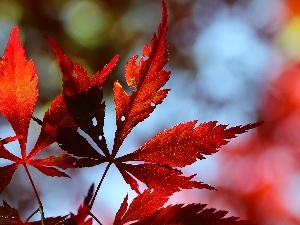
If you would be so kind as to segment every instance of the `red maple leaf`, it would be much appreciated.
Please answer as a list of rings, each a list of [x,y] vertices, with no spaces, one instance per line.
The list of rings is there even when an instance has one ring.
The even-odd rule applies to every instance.
[[[251,222],[239,219],[238,217],[231,217],[223,218],[228,213],[225,211],[218,211],[212,208],[208,209],[205,204],[194,204],[184,205],[182,204],[163,206],[166,201],[168,200],[169,194],[159,189],[152,191],[148,188],[144,192],[135,197],[128,207],[128,196],[126,196],[117,213],[113,225],[122,225],[131,222],[130,224],[140,225],[173,224],[187,225],[194,224],[219,225],[254,225]]]
[[[167,41],[166,37],[167,31],[167,9],[165,3],[163,2],[162,22],[158,29],[158,35],[154,34],[152,38],[151,46],[145,45],[143,51],[143,58],[141,58],[138,65],[136,65],[137,55],[136,55],[129,60],[126,65],[125,72],[126,81],[129,87],[134,89],[130,95],[127,94],[118,81],[115,82],[114,87],[114,99],[116,106],[116,118],[117,128],[115,136],[115,140],[112,153],[115,156],[127,135],[131,132],[132,128],[145,119],[153,112],[157,105],[161,103],[167,95],[169,89],[161,89],[168,80],[170,76],[170,72],[163,69],[168,60],[167,55]]]
[[[187,177],[182,174],[178,167],[184,167],[193,163],[198,159],[204,159],[204,155],[209,155],[217,152],[220,147],[228,143],[227,139],[234,138],[238,134],[243,133],[261,124],[261,123],[248,124],[244,126],[237,126],[226,129],[227,125],[216,125],[216,122],[203,123],[196,127],[196,121],[192,121],[187,123],[183,123],[173,127],[158,134],[152,139],[144,144],[144,145],[134,152],[118,158],[116,165],[126,181],[134,191],[139,192],[137,183],[133,176],[144,183],[150,188],[160,188],[162,187],[171,192],[175,192],[182,189],[201,188],[213,189],[213,188],[200,182],[191,180],[195,175]],[[133,165],[125,162],[141,161],[145,163]]]
[[[37,76],[34,64],[31,60],[26,59],[25,52],[23,47],[19,40],[18,33],[18,28],[14,27],[11,33],[9,41],[5,50],[4,55],[0,60],[0,113],[6,117],[14,129],[16,136],[3,139],[0,143],[0,157],[12,161],[14,163],[0,168],[0,194],[8,184],[19,165],[30,165],[36,168],[43,173],[49,176],[59,176],[68,177],[68,175],[57,168],[63,169],[94,166],[106,161],[106,157],[94,149],[77,131],[78,126],[89,135],[101,149],[107,157],[109,154],[103,134],[103,129],[105,105],[102,101],[102,86],[107,76],[114,67],[119,57],[115,56],[109,64],[105,66],[101,72],[98,72],[90,79],[87,73],[79,64],[75,63],[60,50],[53,40],[47,39],[56,53],[63,75],[63,93],[56,98],[51,105],[50,109],[46,112],[42,121],[32,116],[38,95],[37,90]],[[29,124],[31,118],[41,125],[41,131],[35,145],[26,156],[26,147]],[[46,147],[56,141],[64,152],[59,156],[53,156],[43,159],[35,159],[33,158]],[[9,152],[4,145],[15,140],[20,140],[21,158]],[[94,127],[92,120],[94,117],[97,121],[97,125]]]
[[[27,219],[24,222],[20,219],[18,211],[14,208],[13,208],[5,201],[4,200],[2,206],[0,206],[0,224],[5,225],[40,225],[42,224],[41,221],[37,221],[29,222],[29,219],[35,214],[33,214]],[[66,216],[59,216],[57,217],[53,217],[45,218],[44,223],[44,225],[52,225],[57,224],[65,220]],[[36,212],[38,211],[37,209]]]
[[[61,223],[59,224],[66,225],[92,225],[92,220],[91,216],[89,219],[88,217],[90,213],[91,207],[91,203],[92,197],[94,193],[94,184],[92,184],[89,190],[87,195],[84,199],[83,204],[80,205],[78,209],[77,214],[70,213],[70,218],[68,218]]]
[[[243,133],[250,129],[257,127],[261,123],[248,124],[244,126],[240,126],[229,128],[225,125],[216,125],[218,122],[207,122],[196,126],[197,121],[190,121],[192,122],[183,123],[173,127],[158,134],[133,153],[115,159],[115,164],[125,180],[130,185],[132,189],[139,193],[138,184],[136,179],[146,184],[148,188],[163,188],[171,193],[184,189],[201,188],[214,189],[210,186],[191,179],[196,175],[186,176],[177,168],[186,166],[193,163],[198,159],[204,159],[204,155],[209,155],[217,152],[220,147],[228,143],[228,139],[235,138],[237,134]],[[154,110],[157,104],[161,103],[168,93],[169,89],[161,89],[169,79],[170,73],[163,69],[168,60],[167,47],[167,8],[163,1],[162,22],[158,29],[158,34],[153,35],[150,48],[148,45],[144,45],[143,57],[137,66],[136,63],[137,55],[130,59],[126,66],[125,75],[128,86],[134,89],[130,96],[125,92],[119,82],[116,82],[114,88],[114,99],[116,106],[116,119],[117,127],[112,155],[115,156],[124,140],[136,124],[147,118]],[[144,163],[138,164],[129,164],[125,162],[139,161]]]
[[[8,141],[1,142],[0,149],[0,157],[13,161],[15,163],[0,168],[1,173],[0,194],[6,185],[10,182],[11,178],[20,163],[21,164],[26,158],[26,148],[28,129],[32,113],[33,113],[36,102],[38,96],[37,87],[38,80],[34,64],[31,60],[28,61],[25,56],[25,52],[18,38],[18,28],[14,27],[11,33],[9,41],[4,52],[4,56],[0,58],[0,113],[7,118],[16,134],[16,137],[10,139],[18,139],[20,144],[22,158],[16,156],[9,152],[4,146]]]
[[[168,199],[168,195],[165,191],[161,190],[155,190],[151,192],[151,189],[147,189],[136,197],[135,197],[129,206],[128,208],[128,202],[127,204],[128,199],[128,195],[125,197],[121,206],[117,213],[113,224],[116,225],[120,225],[129,222],[141,219],[149,216],[155,213],[158,209],[164,205]]]
[[[88,167],[100,164],[104,162],[109,162],[94,195],[92,187],[83,203],[78,209],[77,214],[71,214],[70,218],[61,217],[55,218],[43,218],[43,211],[41,210],[42,220],[34,222],[22,222],[16,212],[5,202],[0,210],[0,214],[8,215],[10,220],[5,224],[38,224],[42,222],[50,224],[58,223],[71,224],[92,225],[92,220],[89,215],[99,189],[111,164],[115,164],[125,180],[138,195],[128,207],[126,196],[115,218],[114,225],[136,221],[136,224],[188,224],[191,219],[193,223],[218,224],[251,224],[233,217],[225,218],[226,212],[213,209],[206,209],[204,204],[186,205],[163,206],[172,194],[183,189],[202,188],[215,189],[207,184],[193,180],[196,174],[187,177],[180,169],[187,166],[216,152],[231,139],[242,133],[258,126],[262,123],[255,123],[228,128],[227,125],[219,125],[214,121],[197,124],[197,120],[179,124],[167,130],[160,132],[134,152],[120,157],[116,156],[125,139],[136,125],[146,119],[167,96],[169,89],[162,89],[170,77],[170,72],[163,69],[168,60],[167,45],[167,7],[163,1],[162,21],[158,29],[158,33],[153,35],[150,46],[144,45],[143,56],[137,65],[138,56],[132,57],[126,65],[125,72],[126,81],[129,87],[133,89],[129,95],[117,80],[114,85],[114,100],[116,107],[116,123],[117,127],[112,152],[108,150],[103,130],[105,111],[102,89],[103,83],[116,64],[118,58],[117,54],[102,71],[97,73],[91,79],[83,68],[65,55],[52,39],[46,38],[56,54],[63,77],[63,93],[56,98],[42,120],[32,116],[37,97],[37,77],[33,63],[26,59],[24,50],[18,38],[18,28],[14,28],[3,57],[0,62],[0,84],[2,88],[0,94],[0,111],[10,122],[15,132],[15,136],[0,140],[0,157],[13,161],[11,165],[0,167],[0,193],[6,187],[19,165],[23,164],[28,174],[27,164],[32,166],[48,176],[69,176],[59,169],[78,167]],[[31,118],[41,125],[41,131],[34,147],[26,155],[26,147],[29,124]],[[54,142],[58,143],[63,152],[61,155],[40,159],[34,159],[43,149]],[[20,140],[21,157],[16,156],[8,151],[4,145],[15,140]],[[78,127],[89,136],[103,152],[98,152],[78,131]],[[147,185],[148,189],[140,193],[138,181]],[[96,126],[92,123],[96,119]]]

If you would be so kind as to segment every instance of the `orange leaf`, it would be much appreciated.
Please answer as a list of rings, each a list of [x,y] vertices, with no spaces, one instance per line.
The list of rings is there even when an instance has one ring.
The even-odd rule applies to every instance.
[[[18,28],[14,27],[10,35],[9,41],[4,52],[4,56],[0,60],[0,113],[6,117],[11,124],[17,136],[22,134],[25,138],[19,140],[23,158],[25,157],[26,151],[26,145],[29,123],[34,110],[34,109],[38,95],[37,86],[38,80],[35,67],[32,60],[27,60],[24,49],[20,42],[18,34]]]

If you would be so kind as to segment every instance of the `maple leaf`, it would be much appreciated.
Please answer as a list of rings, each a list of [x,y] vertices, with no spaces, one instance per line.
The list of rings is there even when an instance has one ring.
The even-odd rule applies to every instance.
[[[205,159],[204,155],[210,155],[217,152],[220,147],[228,143],[228,139],[235,138],[237,134],[241,134],[262,124],[262,122],[227,128],[227,125],[217,125],[216,121],[205,122],[200,124],[199,126],[196,126],[197,120],[177,125],[168,130],[165,130],[159,133],[152,139],[146,143],[134,152],[126,155],[119,158],[119,161],[125,162],[126,161],[141,161],[151,163],[155,163],[163,165],[165,164],[171,167],[184,167],[193,163],[198,159]]]
[[[145,119],[153,112],[157,105],[160,104],[167,95],[169,89],[161,89],[168,80],[170,76],[170,72],[163,69],[168,60],[167,55],[167,41],[166,37],[167,29],[167,8],[165,3],[163,2],[162,22],[158,29],[158,34],[153,35],[151,43],[151,47],[145,45],[143,51],[143,58],[141,58],[138,65],[136,65],[137,55],[131,58],[126,64],[125,73],[126,81],[129,87],[134,89],[130,95],[127,94],[118,81],[114,82],[114,99],[116,106],[116,119],[117,129],[115,135],[115,140],[113,148],[112,155],[115,156],[127,135],[131,132],[132,128]]]
[[[117,211],[113,225],[122,225],[131,222],[130,224],[140,225],[173,224],[189,225],[192,224],[221,225],[254,225],[249,221],[241,220],[237,217],[230,217],[224,218],[227,213],[226,211],[218,211],[212,208],[208,209],[205,204],[194,204],[184,205],[182,204],[163,206],[167,201],[170,195],[171,194],[161,189],[151,191],[151,189],[146,189],[144,192],[135,197],[128,207],[128,194],[124,199],[118,211]]]
[[[167,225],[176,224],[185,225],[196,224],[203,225],[201,224],[210,225],[254,225],[251,221],[241,220],[237,217],[229,217],[223,218],[228,213],[225,211],[218,211],[212,208],[204,208],[207,206],[204,204],[190,204],[188,205],[178,204],[176,205],[170,205],[166,207],[159,209],[150,216],[141,219],[131,224],[138,225],[150,225],[163,224]]]
[[[2,206],[0,206],[0,224],[5,225],[40,225],[43,223],[40,221],[35,221],[31,222],[27,221],[31,218],[28,218],[24,223],[20,218],[17,210],[13,208],[5,201],[4,200]],[[44,223],[44,225],[52,225],[57,224],[65,220],[66,216],[59,216],[57,217],[53,217],[45,218]]]
[[[38,80],[36,70],[32,60],[26,60],[25,51],[18,38],[18,28],[14,27],[11,32],[10,38],[4,52],[4,56],[0,58],[0,113],[7,118],[16,134],[17,135],[21,135],[24,137],[19,140],[22,154],[22,158],[25,158],[26,152],[26,146],[29,123],[34,110],[38,95],[37,86]]]
[[[83,204],[80,205],[78,209],[77,214],[73,214],[73,213],[70,214],[70,218],[68,218],[61,223],[63,225],[92,225],[92,218],[87,218],[90,212],[91,208],[91,202],[94,191],[94,184],[92,184],[89,189],[88,192],[87,196],[84,199]]]
[[[28,61],[25,56],[25,52],[19,40],[18,33],[18,28],[14,27],[10,35],[9,41],[5,50],[4,55],[0,60],[0,111],[8,120],[11,124],[16,134],[16,137],[9,137],[0,141],[0,157],[12,161],[11,165],[0,167],[1,175],[0,194],[9,183],[16,169],[22,164],[26,167],[26,164],[31,165],[46,175],[50,176],[69,177],[67,174],[58,169],[62,169],[84,167],[89,167],[103,163],[109,155],[103,131],[105,104],[102,100],[103,96],[102,90],[102,86],[107,76],[113,69],[118,59],[118,54],[103,69],[90,78],[86,71],[78,63],[73,63],[69,57],[65,55],[52,39],[47,39],[54,50],[57,56],[63,75],[63,94],[60,94],[52,103],[50,109],[46,112],[42,121],[32,116],[36,101],[38,96],[37,89],[37,76],[34,64],[31,60]],[[26,147],[29,124],[31,118],[41,125],[41,131],[37,140],[34,146],[26,157]],[[56,141],[64,152],[59,156],[53,156],[43,159],[34,159],[43,149]],[[20,143],[21,153],[21,158],[16,156],[8,151],[4,145],[17,139]],[[76,131],[80,128],[89,135],[103,152],[105,157],[91,146],[86,139]],[[97,121],[97,126],[92,125],[94,117]]]
[[[42,130],[35,146],[29,154],[28,158],[31,159],[43,148],[56,141],[59,145],[61,149],[69,154],[63,154],[57,157],[51,157],[44,159],[31,160],[30,164],[38,169],[47,175],[51,175],[53,171],[45,172],[45,166],[55,166],[63,169],[81,167],[91,167],[103,163],[109,155],[103,131],[105,108],[105,103],[102,102],[103,96],[102,86],[107,76],[115,66],[118,59],[118,54],[113,58],[110,63],[105,66],[101,72],[97,72],[91,79],[85,70],[79,64],[75,63],[66,55],[62,51],[52,39],[46,38],[55,52],[63,75],[63,93],[56,98],[52,104],[50,109],[45,114],[43,121],[40,122],[42,126]],[[92,139],[103,152],[105,157],[93,148],[84,137],[77,132],[78,127],[91,137]],[[97,123],[95,126],[92,119],[96,119]]]
[[[32,61],[26,59],[24,48],[20,42],[18,34],[18,28],[14,27],[10,35],[10,38],[4,52],[4,56],[0,59],[0,83],[1,87],[0,92],[0,113],[6,117],[12,126],[17,136],[7,139],[2,139],[0,147],[0,157],[14,162],[12,164],[0,168],[2,181],[0,184],[0,194],[10,181],[15,171],[20,164],[29,164],[30,158],[26,157],[26,151],[27,137],[30,120],[32,116],[38,95],[37,88],[37,83],[38,81],[35,67]],[[21,154],[21,158],[14,155],[7,150],[4,145],[14,140],[18,140],[20,144]],[[49,168],[39,165],[35,167],[49,175],[67,176],[65,173],[61,172],[54,168],[49,167]]]
[[[158,190],[151,191],[151,189],[146,189],[144,192],[135,197],[129,206],[128,208],[128,204],[127,202],[128,200],[128,195],[125,197],[116,215],[113,225],[119,225],[124,224],[128,222],[138,220],[149,216],[153,214],[154,213],[167,202],[168,198],[169,195],[163,190]]]
[[[203,123],[196,127],[197,120],[180,124],[158,134],[151,140],[146,143],[140,148],[132,153],[115,159],[114,162],[126,182],[130,185],[132,189],[139,193],[139,186],[137,180],[141,181],[151,189],[163,188],[171,193],[185,189],[200,188],[213,189],[215,188],[201,182],[192,180],[196,174],[190,176],[186,176],[178,169],[194,163],[198,159],[205,159],[204,155],[210,155],[218,151],[221,146],[228,143],[228,139],[235,138],[237,134],[243,133],[250,129],[257,127],[261,123],[248,124],[244,126],[240,126],[229,128],[225,125],[217,125],[216,121]],[[163,69],[168,60],[166,35],[168,30],[167,23],[167,10],[165,2],[162,2],[162,21],[158,28],[158,33],[153,35],[151,42],[151,48],[146,45],[144,46],[143,55],[146,59],[141,59],[138,66],[136,65],[137,55],[130,59],[125,68],[125,75],[128,86],[134,89],[130,96],[126,93],[120,84],[116,82],[114,88],[114,99],[116,107],[116,119],[117,129],[115,135],[112,157],[114,158],[124,140],[136,124],[146,119],[163,100],[167,95],[169,89],[161,89],[170,77],[170,73]],[[140,164],[129,164],[133,161],[138,161]]]
[[[182,174],[178,167],[184,167],[193,163],[198,159],[204,159],[204,155],[209,155],[217,152],[220,147],[228,143],[228,139],[235,138],[237,134],[243,133],[260,125],[262,122],[227,128],[227,125],[219,125],[214,121],[203,123],[195,128],[197,121],[190,121],[190,122],[179,124],[168,130],[165,130],[159,133],[152,139],[132,153],[120,157],[116,159],[116,165],[126,182],[130,185],[132,189],[139,193],[138,184],[132,176],[146,184],[148,188],[156,188],[163,187],[171,192],[175,192],[182,189],[201,188],[213,189],[212,187],[201,182],[191,180],[195,175],[187,177]],[[132,161],[141,161],[145,163],[133,165],[126,163]]]
[[[80,135],[73,132],[79,127],[90,136],[93,140],[101,149],[105,155],[109,155],[103,131],[105,105],[102,101],[103,95],[102,90],[102,86],[107,76],[115,66],[118,59],[118,54],[113,58],[110,63],[105,66],[101,72],[97,72],[91,79],[85,70],[77,63],[75,63],[66,55],[62,51],[52,39],[46,38],[56,54],[63,76],[63,93],[56,98],[52,104],[50,109],[46,113],[42,122],[43,128],[36,145],[29,155],[30,159],[39,152],[41,147],[42,148],[56,141],[64,147],[64,150],[71,154],[83,156],[79,149],[80,143],[86,147],[89,145]],[[86,154],[86,157],[96,156],[102,159],[101,155],[89,147],[91,154]],[[71,141],[78,140],[78,137],[81,140],[77,143],[72,145],[72,147],[78,146],[76,148],[68,148]],[[94,117],[97,121],[97,125],[93,126],[93,121]],[[73,139],[67,138],[71,135]],[[73,137],[77,135],[77,138]]]
[[[115,66],[118,59],[118,54],[106,65],[104,67],[102,71],[96,73],[91,79],[87,73],[79,64],[75,63],[66,55],[61,50],[52,39],[48,38],[47,39],[55,52],[63,75],[63,94],[58,98],[63,98],[61,101],[66,108],[67,113],[71,116],[75,123],[79,127],[87,134],[88,134],[103,152],[106,156],[110,155],[106,144],[106,140],[104,136],[103,130],[105,111],[105,103],[102,102],[103,96],[103,92],[102,87],[107,77]],[[66,147],[64,150],[72,154],[78,155],[80,151],[73,150],[67,147],[69,145],[62,143],[69,138],[64,138],[65,129],[58,137],[58,143],[62,144]],[[97,122],[95,126],[93,123],[93,119]],[[87,158],[92,155],[87,154]],[[77,135],[73,133],[72,136]],[[101,158],[100,154],[97,155]]]
[[[26,148],[28,129],[31,117],[38,97],[37,86],[38,81],[35,67],[32,61],[26,59],[25,53],[24,49],[19,40],[18,33],[19,31],[17,27],[14,27],[11,32],[10,37],[4,52],[4,56],[0,58],[0,113],[7,118],[16,134],[16,138],[20,144],[22,159],[9,152],[9,151],[2,145],[8,143],[1,141],[0,152],[0,157],[13,161],[15,163],[0,168],[1,173],[1,177],[4,181],[0,183],[0,194],[10,181],[19,164],[26,158]]]
[[[128,207],[128,196],[125,197],[115,218],[114,225],[119,225],[131,222],[135,224],[188,224],[192,223],[201,224],[226,224],[249,225],[248,221],[241,221],[234,217],[224,218],[227,212],[213,209],[205,209],[205,204],[179,205],[163,207],[172,194],[183,189],[201,188],[214,189],[210,186],[201,182],[192,180],[196,174],[189,176],[184,175],[180,169],[193,163],[197,160],[217,152],[219,148],[238,135],[258,126],[262,123],[256,123],[227,128],[227,125],[217,125],[216,120],[197,125],[197,120],[179,124],[170,129],[162,131],[135,151],[129,154],[115,158],[124,140],[136,125],[146,119],[167,96],[169,89],[162,89],[170,77],[170,73],[163,68],[168,61],[167,44],[167,7],[163,0],[162,21],[158,28],[158,33],[153,35],[150,46],[144,45],[143,56],[137,65],[138,56],[132,57],[126,65],[125,70],[126,83],[134,90],[128,95],[117,80],[114,85],[114,99],[116,107],[116,130],[112,152],[109,152],[103,130],[105,111],[102,86],[118,60],[118,54],[99,72],[90,78],[86,71],[77,63],[73,62],[57,45],[51,38],[47,39],[55,53],[63,76],[63,93],[54,99],[49,110],[45,114],[42,121],[32,116],[37,97],[37,76],[32,61],[26,59],[24,50],[19,40],[17,26],[13,29],[4,55],[0,61],[0,83],[4,88],[0,94],[0,111],[12,125],[16,135],[0,140],[0,158],[8,159],[14,163],[0,168],[0,194],[8,184],[19,165],[23,164],[29,174],[26,164],[33,166],[41,172],[49,176],[69,177],[61,169],[95,166],[104,162],[109,162],[95,193],[93,184],[76,214],[71,213],[69,217],[44,218],[43,207],[34,186],[33,187],[39,203],[41,212],[41,221],[30,222],[26,221],[21,221],[16,210],[11,207],[4,201],[0,209],[0,222],[7,225],[18,224],[34,225],[41,224],[88,225],[92,224],[91,211],[96,195],[109,168],[113,162],[118,168],[124,179],[138,195]],[[34,146],[26,157],[26,147],[29,122],[31,118],[41,125],[41,131]],[[33,158],[46,147],[55,142],[63,149],[62,155],[39,159]],[[9,152],[4,145],[16,140],[20,142],[21,158]],[[80,133],[78,129],[88,135],[100,149],[103,153],[98,152]],[[147,185],[147,189],[140,194],[138,180]]]

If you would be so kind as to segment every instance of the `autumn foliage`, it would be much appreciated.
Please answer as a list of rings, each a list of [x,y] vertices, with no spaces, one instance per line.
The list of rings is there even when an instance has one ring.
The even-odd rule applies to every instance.
[[[115,81],[113,90],[116,114],[116,122],[117,128],[115,133],[113,149],[108,148],[103,129],[105,114],[105,103],[103,99],[103,86],[107,77],[116,65],[118,58],[118,54],[100,71],[90,77],[82,66],[70,59],[51,38],[46,38],[55,53],[62,73],[62,93],[54,99],[49,109],[41,120],[33,115],[38,96],[37,84],[38,76],[33,61],[26,58],[24,49],[19,39],[18,27],[14,27],[3,56],[0,60],[0,113],[9,121],[15,133],[13,137],[2,137],[0,144],[0,157],[13,163],[0,168],[0,193],[9,184],[16,170],[20,166],[24,168],[37,199],[38,209],[33,214],[39,211],[41,216],[40,221],[30,222],[32,215],[25,221],[21,220],[17,211],[4,200],[0,209],[0,222],[7,225],[20,224],[73,224],[88,225],[97,223],[101,224],[101,218],[97,218],[97,212],[93,210],[93,205],[108,170],[114,164],[130,188],[138,194],[130,204],[126,195],[114,219],[114,225],[129,224],[235,224],[244,225],[253,223],[234,217],[226,217],[227,212],[211,208],[202,203],[188,204],[164,205],[173,194],[184,189],[216,189],[210,185],[193,179],[197,175],[186,176],[181,169],[216,152],[231,139],[260,125],[261,123],[253,123],[242,126],[229,127],[213,121],[200,123],[196,120],[178,124],[170,129],[163,130],[133,152],[119,157],[117,155],[125,139],[135,126],[149,117],[156,107],[163,102],[170,90],[164,87],[169,78],[171,73],[163,69],[168,61],[167,40],[167,7],[163,1],[162,20],[157,33],[153,35],[150,45],[144,45],[143,57],[133,56],[127,63],[125,67],[125,78],[131,92],[126,91],[119,81]],[[96,188],[92,185],[77,212],[50,218],[44,218],[43,205],[39,197],[39,190],[36,186],[27,166],[34,167],[46,176],[69,177],[65,170],[69,168],[79,168],[96,166],[106,162],[106,168]],[[27,149],[27,141],[29,124],[32,119],[41,126],[40,133],[32,149]],[[45,148],[55,142],[61,149],[61,154],[43,158],[37,157]],[[19,141],[21,158],[7,150],[6,145],[14,141]],[[101,151],[96,150],[78,131],[79,128],[89,136]],[[140,188],[139,183],[145,184],[147,189]]]

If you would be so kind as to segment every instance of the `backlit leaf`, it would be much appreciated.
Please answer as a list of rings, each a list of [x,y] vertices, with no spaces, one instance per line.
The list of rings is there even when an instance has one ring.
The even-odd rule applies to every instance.
[[[168,60],[167,43],[166,35],[167,33],[167,11],[165,3],[163,3],[162,23],[160,25],[158,29],[158,35],[154,34],[151,41],[151,47],[145,45],[143,53],[143,57],[140,60],[137,66],[136,61],[139,56],[135,56],[130,59],[126,65],[125,72],[126,81],[129,87],[133,88],[131,95],[127,94],[119,82],[115,82],[114,87],[114,99],[116,107],[116,118],[117,130],[115,136],[115,141],[113,149],[113,155],[115,155],[119,149],[127,135],[131,132],[132,128],[145,119],[153,112],[157,105],[160,104],[167,95],[169,89],[161,89],[168,80],[170,76],[170,72],[166,71],[163,69]]]
[[[141,219],[149,216],[156,212],[158,209],[164,205],[168,199],[169,195],[167,194],[162,190],[157,190],[151,191],[151,189],[147,189],[136,197],[135,197],[127,209],[128,204],[127,202],[128,198],[127,195],[124,199],[123,203],[122,203],[120,208],[117,213],[113,225],[121,225],[126,223],[129,222]]]
[[[134,152],[120,158],[121,161],[142,161],[151,163],[164,164],[173,167],[184,167],[193,163],[198,159],[205,159],[204,155],[210,155],[217,152],[220,147],[228,143],[228,139],[235,138],[237,134],[243,133],[260,125],[261,123],[248,124],[244,126],[239,126],[227,128],[227,125],[217,125],[217,122],[213,121],[203,123],[198,126],[196,126],[197,121],[191,121],[191,122],[179,124],[168,130],[165,130],[161,132]]]
[[[29,123],[35,106],[38,95],[37,86],[38,80],[35,67],[32,60],[27,60],[24,49],[19,40],[19,31],[17,27],[13,27],[10,38],[4,52],[4,56],[0,60],[0,113],[6,117],[17,135],[23,135],[23,138],[19,140],[22,152],[22,156],[24,159],[26,152],[26,146]]]
[[[137,225],[146,225],[167,224],[171,225],[172,224],[189,225],[193,224],[206,225],[255,225],[249,221],[241,220],[236,217],[230,217],[224,218],[227,213],[226,211],[218,211],[212,208],[207,209],[205,204],[192,204],[184,206],[183,204],[174,205],[165,207],[158,210],[152,215],[148,217],[142,219],[132,224]]]
[[[148,163],[144,164],[132,165],[123,163],[117,166],[126,182],[130,185],[132,189],[139,193],[138,187],[136,186],[137,184],[131,176],[133,176],[140,181],[147,185],[148,188],[158,189],[162,189],[166,192],[173,193],[181,190],[182,189],[189,189],[196,188],[200,189],[204,188],[209,189],[215,189],[208,185],[201,182],[196,181],[192,181],[192,179],[195,175],[187,177],[179,170],[165,165],[153,164]],[[129,176],[132,179],[128,179]]]

